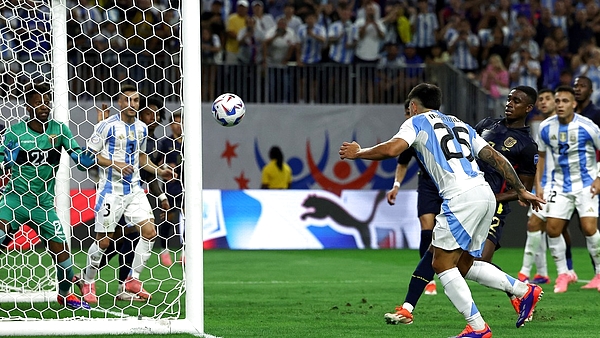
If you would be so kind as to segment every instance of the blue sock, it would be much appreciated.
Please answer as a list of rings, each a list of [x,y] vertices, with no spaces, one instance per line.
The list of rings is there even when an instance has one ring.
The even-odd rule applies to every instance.
[[[432,239],[432,230],[421,230],[420,246],[419,247],[420,257],[422,258],[429,247],[431,243]]]
[[[427,284],[434,278],[435,272],[432,267],[433,254],[429,251],[426,251],[421,259],[412,275],[409,286],[407,294],[405,298],[405,302],[410,304],[415,307]]]
[[[73,276],[74,274],[72,267],[72,262],[71,258],[67,258],[67,259],[63,261],[58,263],[56,267],[57,278],[59,285],[59,294],[63,296],[67,296],[71,290]]]
[[[571,246],[572,245],[568,244],[566,246],[566,258],[568,270],[573,270],[572,254],[571,250]]]

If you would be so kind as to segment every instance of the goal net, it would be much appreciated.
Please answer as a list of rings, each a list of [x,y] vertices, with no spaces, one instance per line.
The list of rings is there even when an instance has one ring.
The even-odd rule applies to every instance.
[[[48,251],[44,231],[30,220],[21,222],[18,209],[28,205],[9,206],[8,199],[4,206],[11,209],[14,217],[8,221],[19,228],[9,232],[0,252],[0,335],[54,335],[120,333],[144,333],[157,334],[186,332],[203,335],[202,195],[201,150],[195,147],[186,152],[186,144],[201,144],[200,104],[199,85],[191,81],[201,79],[199,57],[200,1],[146,0],[105,1],[87,0],[18,0],[0,8],[0,121],[4,130],[35,117],[36,110],[28,108],[25,95],[29,84],[42,83],[50,84],[51,102],[50,119],[65,123],[80,146],[85,147],[99,121],[107,118],[100,111],[109,111],[108,117],[121,114],[118,98],[123,85],[134,85],[140,95],[139,118],[148,124],[148,158],[163,167],[170,167],[180,176],[176,179],[166,181],[160,178],[146,177],[143,186],[154,211],[157,235],[153,250],[138,278],[151,297],[142,297],[124,286],[132,277],[132,261],[140,235],[126,229],[137,228],[123,221],[105,254],[95,279],[96,302],[88,309],[72,309],[56,302],[59,291],[56,262]],[[97,191],[100,167],[96,166],[82,171],[63,149],[60,157],[55,179],[55,208],[68,244],[75,277],[72,292],[81,298],[83,281],[89,263],[88,252],[96,241],[95,222]],[[33,163],[31,150],[17,157],[16,165]],[[184,219],[196,225],[185,230],[185,242],[180,224]],[[42,165],[50,163],[48,152],[42,151]],[[36,131],[25,128],[27,134],[38,142]],[[194,168],[194,175],[182,179],[187,168]],[[38,196],[46,191],[27,191],[24,195]],[[48,135],[44,142],[52,142],[58,135]],[[1,180],[5,185],[11,173],[7,171]],[[170,207],[167,212],[163,209],[165,197]],[[146,183],[154,181],[158,184],[151,187]],[[147,120],[141,118],[145,111]]]

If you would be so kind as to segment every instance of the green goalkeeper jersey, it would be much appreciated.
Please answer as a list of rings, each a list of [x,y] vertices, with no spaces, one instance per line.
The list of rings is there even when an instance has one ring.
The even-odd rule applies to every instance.
[[[5,131],[3,144],[0,153],[0,161],[4,161],[4,145],[14,140],[20,149],[15,164],[11,167],[12,171],[9,182],[6,187],[5,194],[16,193],[22,197],[24,201],[35,201],[37,206],[54,207],[55,185],[55,176],[58,169],[62,148],[70,152],[80,153],[81,149],[67,125],[54,120],[48,120],[45,133],[39,133],[29,128],[26,121],[12,125]]]

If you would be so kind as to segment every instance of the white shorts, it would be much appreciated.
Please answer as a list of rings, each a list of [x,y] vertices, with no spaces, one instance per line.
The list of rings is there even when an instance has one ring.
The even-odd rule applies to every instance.
[[[436,218],[436,224],[433,230],[432,246],[446,250],[452,250],[461,249],[467,251],[474,257],[481,257],[483,247],[487,238],[491,223],[496,207],[496,198],[488,185],[481,185],[466,191],[459,195],[447,200],[442,203],[441,212]]]
[[[533,209],[530,205],[527,215],[529,219],[532,215],[534,215],[544,222],[546,222],[548,209],[550,203],[546,203],[541,205],[541,209],[538,211],[533,210]],[[549,197],[552,193],[552,189],[548,188],[549,189],[544,189],[544,194],[543,198],[547,201],[548,201]]]
[[[560,192],[554,189],[551,190],[546,198],[546,217],[570,220],[574,210],[577,210],[580,218],[585,217],[598,217],[598,199],[596,195],[592,195],[589,186],[578,191],[567,193]]]
[[[137,224],[144,221],[149,220],[154,218],[151,207],[145,194],[142,189],[137,189],[128,195],[112,194],[107,194],[99,197],[95,209],[95,231],[98,233],[114,233],[121,217],[124,216],[127,224]]]

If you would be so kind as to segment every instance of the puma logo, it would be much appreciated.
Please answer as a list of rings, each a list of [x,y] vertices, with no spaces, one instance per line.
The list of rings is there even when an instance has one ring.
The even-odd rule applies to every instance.
[[[385,191],[381,190],[378,193],[375,199],[371,214],[367,220],[363,221],[356,219],[341,206],[335,202],[327,198],[311,195],[303,202],[302,206],[306,208],[312,208],[312,210],[301,215],[300,219],[305,220],[309,217],[317,219],[323,219],[329,217],[338,224],[345,227],[356,229],[359,233],[365,248],[372,248],[371,243],[371,234],[369,229],[369,225],[374,218],[378,205],[385,197]]]

